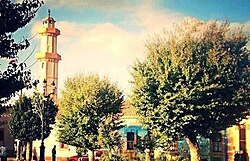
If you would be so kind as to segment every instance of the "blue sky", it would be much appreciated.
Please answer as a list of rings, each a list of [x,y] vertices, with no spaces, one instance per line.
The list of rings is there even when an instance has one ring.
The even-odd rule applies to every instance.
[[[118,5],[125,5],[132,8],[137,6],[141,6],[145,3],[152,3],[154,9],[170,10],[181,13],[185,15],[195,17],[204,20],[216,19],[221,20],[229,19],[230,21],[243,23],[249,21],[250,13],[249,7],[250,5],[250,1],[246,0],[184,0],[169,0],[159,1],[157,0],[149,2],[150,1],[144,1],[126,0],[120,1],[114,5],[114,8],[111,6],[113,1],[104,0],[102,1],[97,1],[98,5],[103,5],[103,7],[97,7],[97,5],[91,2],[89,8],[88,8],[87,4],[80,1],[72,1],[72,3],[78,4],[78,8],[74,5],[70,6],[70,3],[67,4],[66,0],[53,0],[56,2],[48,2],[49,5],[46,5],[39,11],[43,13],[46,8],[55,8],[55,16],[58,16],[58,18],[67,19],[74,21],[78,20],[83,21],[84,18],[84,22],[93,23],[98,23],[104,20],[103,16],[107,18],[105,15],[108,15],[108,19],[115,18],[116,20],[120,21],[124,19],[128,13],[121,11],[123,10],[115,9]],[[109,5],[105,11],[104,8],[108,5]],[[64,13],[59,14],[60,10]],[[113,14],[114,12],[119,14],[117,15]],[[76,15],[80,15],[84,17],[81,17]],[[80,10],[82,12],[76,12]],[[120,19],[116,19],[117,18],[122,18]]]
[[[113,82],[117,82],[119,87],[125,91],[125,93],[129,93],[130,84],[128,83],[130,78],[129,70],[131,66],[136,59],[143,59],[145,51],[145,43],[148,38],[154,34],[163,32],[163,28],[171,30],[174,23],[179,23],[183,21],[185,17],[191,17],[206,21],[213,19],[218,21],[229,20],[233,26],[245,26],[244,30],[250,33],[250,1],[246,0],[161,0],[69,0],[45,0],[45,3],[39,11],[35,19],[23,29],[19,31],[17,35],[21,35],[31,37],[36,34],[39,26],[41,26],[41,20],[45,18],[48,14],[47,10],[51,9],[51,16],[57,21],[56,26],[62,32],[58,39],[58,53],[62,56],[62,60],[59,65],[59,91],[63,86],[63,81],[68,77],[80,72],[87,73],[97,73],[103,76],[109,77]],[[20,61],[24,60],[33,48],[35,51],[31,57],[27,61],[28,66],[35,62],[34,57],[35,52],[39,52],[39,36],[35,36],[31,41],[31,48],[20,55]],[[37,64],[31,67],[35,78],[38,74]]]
[[[166,0],[161,3],[164,9],[165,8],[171,9],[177,12],[183,13],[185,15],[193,17],[207,21],[211,19],[221,20],[225,20],[227,19],[231,21],[232,22],[238,22],[243,23],[249,21],[250,11],[249,9],[250,5],[250,1],[248,0],[174,0],[170,1]]]

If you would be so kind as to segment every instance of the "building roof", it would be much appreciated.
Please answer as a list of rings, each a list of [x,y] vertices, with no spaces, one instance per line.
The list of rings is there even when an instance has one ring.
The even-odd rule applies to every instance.
[[[122,114],[123,112],[123,116],[126,116],[124,117],[129,116],[132,117],[130,116],[138,117],[138,115],[136,113],[137,109],[129,103],[127,102],[125,102],[123,107]]]

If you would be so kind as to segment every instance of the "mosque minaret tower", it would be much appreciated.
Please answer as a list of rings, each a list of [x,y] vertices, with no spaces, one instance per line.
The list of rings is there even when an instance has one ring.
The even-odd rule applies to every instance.
[[[48,17],[47,17],[42,21],[43,25],[43,26],[39,28],[38,32],[40,36],[40,52],[36,53],[35,56],[39,63],[39,83],[40,81],[38,88],[40,92],[45,92],[46,95],[54,90],[54,100],[58,99],[57,98],[57,89],[52,89],[53,87],[49,85],[53,82],[57,85],[58,85],[58,63],[60,59],[61,61],[61,57],[62,56],[57,53],[57,36],[60,35],[60,30],[56,28],[55,27],[55,22],[56,22],[50,15],[50,9],[48,12]],[[43,88],[43,83],[42,83],[45,79],[47,81],[47,85],[46,87],[44,86]]]
[[[53,100],[57,103],[57,88],[52,87],[52,82],[58,87],[58,63],[61,59],[61,55],[57,54],[57,38],[60,34],[60,30],[55,27],[55,22],[54,18],[50,14],[50,10],[48,10],[48,15],[42,22],[42,26],[38,30],[40,37],[40,51],[34,55],[38,61],[39,65],[39,78],[38,89],[40,93],[47,95],[53,91]],[[66,161],[69,156],[75,155],[75,147],[71,147],[58,142],[56,132],[57,134],[55,125],[54,128],[51,132],[50,136],[44,140],[45,147],[45,160],[51,160],[51,148],[56,145],[57,157],[57,161]],[[38,153],[37,154],[40,158],[39,148],[40,150],[41,140],[33,141],[33,149],[36,149]],[[46,80],[47,84],[45,87],[43,81]]]

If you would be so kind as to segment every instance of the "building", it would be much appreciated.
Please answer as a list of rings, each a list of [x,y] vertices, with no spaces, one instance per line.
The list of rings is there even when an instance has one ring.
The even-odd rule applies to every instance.
[[[242,122],[238,125],[233,126],[227,129],[227,138],[228,142],[227,143],[227,147],[228,161],[233,161],[234,157],[234,155],[238,153],[242,153],[244,151],[246,152],[248,156],[248,160],[249,160],[250,154],[250,120],[248,117],[248,119],[241,121]]]
[[[13,138],[11,136],[9,129],[8,122],[10,117],[10,113],[9,108],[6,112],[1,115],[0,116],[0,146],[4,145],[6,147],[6,151],[8,156],[14,156],[15,147],[14,146],[15,142]]]
[[[147,130],[142,128],[142,124],[140,123],[139,118],[136,113],[136,109],[127,102],[125,102],[124,105],[122,113],[123,115],[120,119],[123,121],[125,126],[121,129],[120,130],[122,133],[122,154],[130,158],[131,158],[135,159],[136,157],[137,150],[136,145],[137,147],[139,137],[145,137],[143,136],[147,135]]]

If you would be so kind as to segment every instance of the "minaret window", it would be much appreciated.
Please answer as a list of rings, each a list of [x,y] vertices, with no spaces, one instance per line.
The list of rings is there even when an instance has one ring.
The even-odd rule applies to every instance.
[[[53,51],[52,47],[53,45],[53,39],[52,35],[48,35],[47,46],[47,52],[48,52],[52,53]]]

